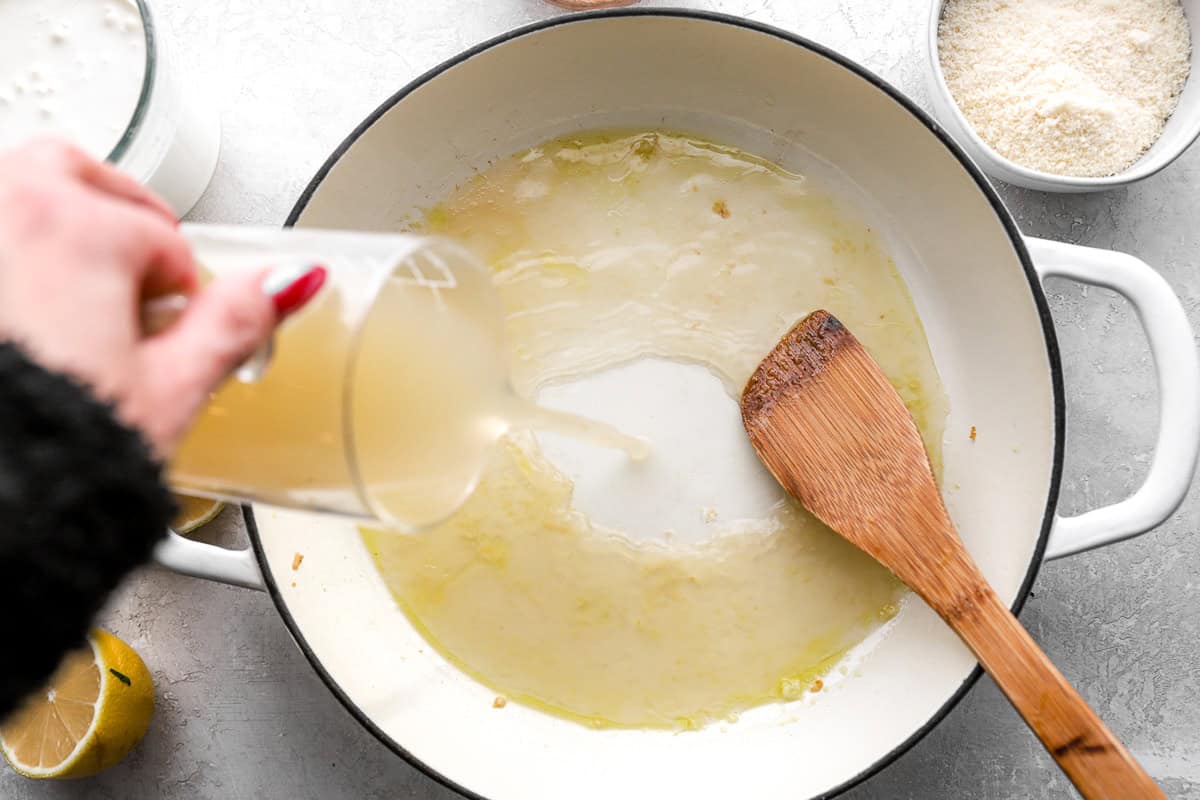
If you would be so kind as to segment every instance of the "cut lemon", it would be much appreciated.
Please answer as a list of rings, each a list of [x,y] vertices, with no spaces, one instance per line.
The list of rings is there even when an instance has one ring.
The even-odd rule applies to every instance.
[[[151,676],[142,659],[128,645],[107,632],[94,629],[89,638],[89,646],[66,656],[44,690],[35,694],[0,727],[0,749],[17,772],[27,777],[41,779],[87,777],[118,763],[144,736],[154,711],[154,690]]]
[[[171,527],[176,533],[184,534],[196,529],[208,523],[218,515],[224,506],[223,502],[206,498],[193,497],[186,495],[176,494],[175,499],[179,511]]]

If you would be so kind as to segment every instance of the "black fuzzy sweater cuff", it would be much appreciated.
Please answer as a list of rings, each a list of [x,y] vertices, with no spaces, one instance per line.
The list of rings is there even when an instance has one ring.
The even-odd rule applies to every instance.
[[[171,520],[175,506],[161,478],[161,468],[140,435],[117,420],[111,407],[98,401],[89,390],[73,379],[43,369],[12,344],[0,343],[0,606],[7,619],[0,663],[0,719],[50,675],[65,651],[81,643],[93,617],[123,575],[145,560]]]

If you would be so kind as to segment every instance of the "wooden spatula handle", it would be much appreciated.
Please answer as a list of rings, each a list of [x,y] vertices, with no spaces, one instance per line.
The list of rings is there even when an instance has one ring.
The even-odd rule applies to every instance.
[[[854,336],[830,313],[817,310],[794,326],[760,364],[747,383],[741,399],[743,422],[757,454],[783,487],[824,523],[883,564],[929,603],[963,639],[1087,800],[1140,800],[1166,796],[1063,677],[992,590],[968,554],[943,503],[919,430],[888,378]]]
[[[1089,800],[1140,800],[1144,798],[1165,798],[1165,794],[1072,687],[991,588],[981,581],[979,590],[947,608],[937,609],[946,617],[1083,796]]]

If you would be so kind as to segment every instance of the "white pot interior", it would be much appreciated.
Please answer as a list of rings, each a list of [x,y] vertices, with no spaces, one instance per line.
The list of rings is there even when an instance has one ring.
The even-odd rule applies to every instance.
[[[1002,597],[1014,602],[1034,560],[1048,502],[1056,451],[1054,391],[1042,317],[1009,231],[974,178],[926,125],[883,89],[832,59],[773,33],[711,19],[657,14],[565,20],[483,49],[416,88],[366,128],[319,183],[297,224],[391,231],[489,161],[569,131],[613,127],[658,127],[702,134],[812,174],[853,202],[886,238],[917,305],[952,407],[946,430],[944,483],[948,505],[968,547]],[[260,507],[255,513],[267,572],[299,637],[342,693],[396,745],[462,787],[494,800],[573,797],[682,796],[694,798],[818,796],[864,773],[928,724],[968,678],[975,661],[928,609],[915,600],[837,685],[804,701],[755,708],[732,724],[713,725],[696,732],[594,730],[513,704],[499,712],[491,707],[494,692],[460,673],[431,650],[396,607],[349,523]],[[305,554],[301,571],[291,570],[295,552]]]

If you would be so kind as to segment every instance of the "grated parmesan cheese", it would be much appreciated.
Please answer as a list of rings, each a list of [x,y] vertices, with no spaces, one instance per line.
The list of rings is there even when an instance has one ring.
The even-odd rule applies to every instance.
[[[1189,76],[1191,47],[1189,27],[1179,0],[948,0],[938,30],[939,57],[951,94],[977,134],[1001,155],[1028,168],[1061,175],[1097,177],[1113,175],[1132,165],[1159,137]]]

